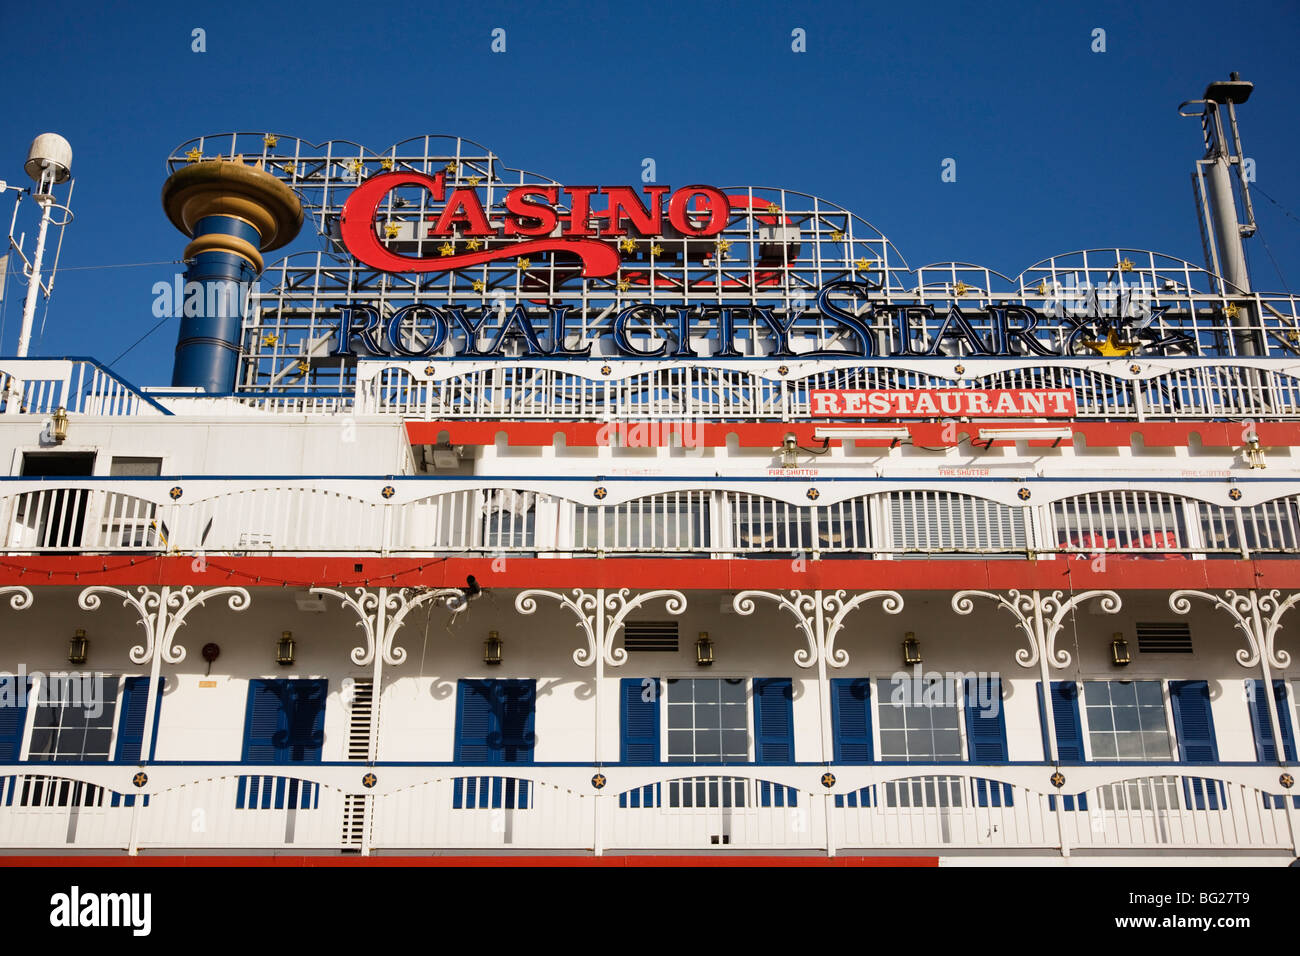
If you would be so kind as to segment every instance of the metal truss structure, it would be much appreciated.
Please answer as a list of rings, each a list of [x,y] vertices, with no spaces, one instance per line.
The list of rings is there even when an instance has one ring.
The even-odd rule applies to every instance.
[[[519,185],[561,186],[559,182],[505,165],[491,150],[462,138],[430,135],[404,141],[377,153],[341,139],[318,145],[287,135],[244,132],[201,137],[178,146],[167,161],[168,171],[218,156],[260,165],[298,192],[316,234],[318,249],[292,253],[269,265],[246,316],[239,391],[348,391],[355,379],[355,359],[333,354],[341,306],[371,305],[384,317],[409,304],[462,308],[475,318],[487,310],[487,329],[519,305],[539,328],[549,328],[552,307],[567,307],[562,327],[566,342],[593,341],[596,359],[614,315],[630,306],[690,307],[702,328],[707,312],[734,306],[736,346],[746,358],[765,355],[768,329],[751,307],[762,308],[790,327],[795,349],[834,349],[846,329],[817,309],[817,292],[835,283],[856,283],[837,290],[835,304],[868,324],[879,354],[904,354],[925,331],[924,320],[907,309],[930,306],[940,317],[956,305],[979,335],[994,336],[991,306],[1021,306],[1062,319],[1033,333],[1047,348],[1078,355],[1294,356],[1300,353],[1300,299],[1286,294],[1241,293],[1218,276],[1184,260],[1147,251],[1117,248],[1075,252],[1039,261],[1014,278],[969,263],[937,263],[912,269],[881,231],[841,206],[804,193],[769,187],[724,188],[732,207],[723,233],[703,239],[677,234],[666,224],[663,238],[616,238],[622,261],[615,275],[584,278],[571,256],[553,251],[529,259],[509,257],[506,240],[489,239],[481,245],[502,247],[504,258],[445,272],[384,273],[349,256],[340,239],[340,211],[350,192],[367,178],[388,171],[444,174],[447,187],[474,189],[492,224],[502,221],[505,193]],[[387,194],[375,226],[382,242],[400,255],[434,257],[459,253],[479,240],[427,236],[439,209],[426,189],[404,186]],[[677,322],[651,310],[630,329],[637,336],[674,337]],[[416,321],[402,333],[409,348],[422,348],[428,331]],[[946,341],[940,354],[951,358],[972,353],[968,342]],[[1242,350],[1241,329],[1253,329],[1254,350]],[[521,355],[521,341],[508,342],[505,355]],[[433,358],[452,356],[450,340]]]

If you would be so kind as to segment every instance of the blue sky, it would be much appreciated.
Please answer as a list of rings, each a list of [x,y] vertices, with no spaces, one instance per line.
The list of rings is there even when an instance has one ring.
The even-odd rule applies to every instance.
[[[154,325],[151,287],[178,267],[124,265],[178,259],[186,241],[166,220],[158,203],[166,155],[180,142],[206,133],[265,129],[318,141],[347,138],[377,148],[424,132],[461,135],[492,148],[507,162],[570,183],[637,183],[643,157],[654,157],[660,183],[784,186],[841,203],[885,232],[913,267],[937,261],[969,261],[1012,275],[1048,255],[1116,244],[1202,260],[1188,173],[1201,152],[1196,121],[1177,117],[1176,106],[1235,69],[1257,88],[1240,112],[1245,150],[1257,163],[1256,197],[1261,238],[1247,242],[1255,287],[1279,291],[1300,286],[1300,126],[1293,121],[1300,82],[1300,4],[1259,1],[1228,15],[1222,3],[777,3],[528,4],[318,3],[228,3],[212,6],[60,4],[53,14],[10,3],[3,14],[5,122],[0,130],[0,178],[25,182],[21,164],[34,134],[57,130],[74,146],[75,220],[66,235],[57,287],[35,355],[90,354],[108,362]],[[178,320],[171,320],[115,366],[141,385],[168,383]],[[11,355],[16,345],[22,290],[9,278],[0,351]],[[491,30],[506,29],[507,53],[491,53]],[[957,159],[957,182],[940,181],[943,158]],[[807,32],[807,53],[791,52],[791,30]],[[206,29],[207,52],[190,51],[194,27]],[[1091,52],[1092,30],[1106,30],[1106,53]],[[315,238],[304,234],[292,248],[311,248]]]

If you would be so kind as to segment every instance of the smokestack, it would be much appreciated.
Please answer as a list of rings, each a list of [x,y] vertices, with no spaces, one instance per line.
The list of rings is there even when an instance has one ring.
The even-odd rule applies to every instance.
[[[230,392],[235,384],[247,294],[265,266],[261,253],[283,247],[296,236],[303,222],[302,204],[292,190],[262,168],[247,166],[238,159],[195,162],[174,172],[162,187],[162,204],[172,224],[192,239],[185,249],[187,287],[196,282],[202,291],[201,303],[185,297],[172,380],[174,386],[197,386],[208,392]]]

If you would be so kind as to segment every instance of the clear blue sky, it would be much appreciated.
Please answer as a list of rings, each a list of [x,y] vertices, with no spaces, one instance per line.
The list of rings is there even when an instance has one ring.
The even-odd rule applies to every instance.
[[[937,261],[969,261],[1011,275],[1052,254],[1103,246],[1147,248],[1200,262],[1202,256],[1188,176],[1201,152],[1197,122],[1177,117],[1176,106],[1235,69],[1257,89],[1241,112],[1246,154],[1256,159],[1258,185],[1292,214],[1256,194],[1260,231],[1281,268],[1280,278],[1259,239],[1247,242],[1255,285],[1271,291],[1300,286],[1300,129],[1294,109],[1300,86],[1300,4],[1290,2],[1216,3],[779,3],[654,2],[593,8],[589,3],[261,3],[205,5],[68,3],[44,9],[9,1],[0,15],[5,121],[0,132],[0,178],[23,182],[22,162],[34,134],[56,130],[72,142],[77,186],[57,287],[36,355],[90,354],[108,362],[153,325],[151,286],[177,267],[85,268],[178,259],[186,240],[167,223],[159,205],[165,158],[174,145],[203,133],[263,129],[315,140],[350,139],[377,149],[424,132],[461,135],[494,149],[507,162],[570,183],[638,183],[642,157],[655,157],[659,182],[783,186],[839,202],[884,231],[913,267]],[[139,384],[169,383],[177,320],[171,320],[116,367]],[[10,278],[0,353],[16,348],[21,290]],[[957,159],[957,182],[942,183],[939,167],[945,156]],[[494,27],[507,30],[507,53],[489,51]],[[791,52],[791,30],[807,31],[807,53]],[[206,29],[207,52],[190,51],[194,27]],[[1091,32],[1106,30],[1106,53],[1091,52]],[[316,238],[305,233],[292,248],[311,248]]]

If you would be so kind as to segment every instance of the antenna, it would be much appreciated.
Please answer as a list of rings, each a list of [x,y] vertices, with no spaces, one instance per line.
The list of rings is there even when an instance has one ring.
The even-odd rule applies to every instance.
[[[51,294],[61,246],[64,227],[73,219],[70,206],[73,184],[70,173],[72,151],[68,142],[58,134],[46,133],[37,136],[30,147],[25,167],[26,172],[36,183],[35,192],[0,183],[0,191],[6,188],[20,190],[19,200],[15,203],[9,238],[10,247],[23,259],[28,284],[17,351],[17,357],[26,357],[29,349],[38,291],[43,293],[47,301]],[[23,249],[25,234],[15,241],[14,235],[22,193],[29,193],[40,208],[41,214],[33,257],[29,260]],[[41,281],[41,276],[48,231],[52,224],[58,229],[58,243],[47,283]],[[67,194],[61,203],[56,200],[53,187],[67,183]],[[62,214],[58,220],[53,217],[56,211]]]
[[[1234,105],[1247,102],[1253,90],[1253,83],[1240,80],[1239,73],[1231,72],[1229,80],[1211,82],[1202,97],[1179,105],[1179,115],[1199,117],[1206,151],[1193,176],[1198,202],[1198,214],[1205,225],[1202,236],[1207,252],[1207,268],[1221,278],[1219,293],[1226,297],[1245,296],[1252,291],[1242,240],[1255,234],[1256,226],[1249,190],[1249,176],[1245,165]],[[1232,321],[1238,330],[1234,333],[1238,353],[1244,355],[1262,354],[1248,303],[1242,303]],[[1245,222],[1240,222],[1232,180],[1234,168],[1241,192]]]

